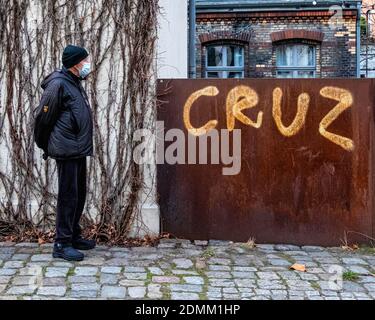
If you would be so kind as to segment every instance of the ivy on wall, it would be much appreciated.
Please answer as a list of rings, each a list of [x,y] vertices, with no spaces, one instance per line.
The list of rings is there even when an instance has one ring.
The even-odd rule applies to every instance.
[[[137,143],[132,140],[137,129],[146,128],[153,130],[155,111],[155,66],[158,6],[158,0],[95,0],[79,1],[47,0],[43,1],[23,0],[0,0],[0,213],[0,235],[13,234],[21,237],[28,233],[48,232],[53,226],[57,193],[55,165],[54,159],[42,160],[40,151],[33,142],[33,111],[39,101],[42,91],[40,85],[44,77],[61,65],[61,54],[67,43],[83,46],[90,52],[93,72],[85,83],[93,112],[94,130],[94,156],[88,161],[88,192],[85,211],[85,221],[92,226],[92,234],[102,240],[117,242],[127,238],[133,219],[139,219],[140,207],[145,194],[150,193],[145,184],[147,170],[133,161],[132,156]]]

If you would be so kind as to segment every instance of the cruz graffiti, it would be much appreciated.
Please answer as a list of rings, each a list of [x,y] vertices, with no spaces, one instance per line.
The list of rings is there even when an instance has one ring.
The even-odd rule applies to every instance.
[[[164,123],[157,137],[160,153],[163,161],[157,162],[157,191],[163,226],[163,230],[179,238],[200,239],[222,239],[236,241],[247,241],[251,236],[259,243],[287,243],[303,245],[340,245],[344,238],[349,242],[366,243],[375,236],[375,167],[375,98],[374,91],[375,80],[366,79],[159,79],[157,88],[158,94],[157,121]]]
[[[227,97],[226,105],[227,129],[231,132],[235,127],[235,119],[247,125],[258,129],[261,127],[263,119],[263,111],[260,110],[255,121],[251,119],[242,113],[243,110],[253,108],[257,106],[259,99],[257,92],[248,86],[240,85],[230,90]],[[352,139],[327,131],[328,126],[339,117],[341,113],[351,106],[354,101],[350,92],[342,88],[329,86],[321,88],[320,93],[324,98],[335,100],[339,103],[321,120],[319,127],[319,132],[322,136],[346,150],[351,151],[355,148]],[[301,93],[298,97],[297,112],[295,118],[289,126],[283,125],[281,102],[283,95],[282,89],[278,87],[273,90],[273,100],[272,115],[279,132],[286,137],[290,137],[296,135],[304,126],[309,107],[310,97],[308,93]],[[218,88],[214,86],[208,86],[192,93],[185,103],[183,116],[186,129],[193,135],[198,136],[206,134],[217,126],[218,121],[215,119],[210,120],[202,126],[198,128],[193,127],[190,120],[190,111],[195,101],[202,96],[216,96],[219,92]]]

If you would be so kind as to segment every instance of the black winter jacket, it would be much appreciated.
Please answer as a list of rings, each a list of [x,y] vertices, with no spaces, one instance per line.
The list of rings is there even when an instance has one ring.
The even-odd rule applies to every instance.
[[[93,127],[92,114],[87,95],[78,78],[64,67],[62,69],[58,69],[46,77],[41,85],[44,90],[42,97],[48,107],[50,112],[58,112],[57,119],[49,138],[47,155],[52,158],[60,160],[80,158],[87,156],[93,156]]]

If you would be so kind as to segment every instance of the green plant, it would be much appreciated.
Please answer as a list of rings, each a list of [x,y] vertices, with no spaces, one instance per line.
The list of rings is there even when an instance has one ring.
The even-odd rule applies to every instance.
[[[359,275],[358,274],[354,272],[349,270],[350,271],[345,271],[343,274],[343,280],[350,281],[355,281],[359,279]]]

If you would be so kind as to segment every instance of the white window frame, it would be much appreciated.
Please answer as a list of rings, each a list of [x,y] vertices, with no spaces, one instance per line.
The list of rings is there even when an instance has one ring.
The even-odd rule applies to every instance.
[[[292,78],[303,78],[298,76],[298,72],[301,71],[313,72],[313,78],[316,78],[316,46],[314,45],[302,43],[292,43],[290,44],[282,44],[277,46],[282,46],[293,46],[293,61],[297,61],[298,57],[297,56],[297,52],[296,47],[301,45],[314,47],[313,48],[313,54],[314,58],[313,60],[314,64],[311,66],[306,67],[296,66],[279,66],[277,63],[278,59],[277,58],[277,47],[276,47],[276,71],[276,77],[279,78],[285,78],[281,76],[279,76],[279,72],[292,72]]]
[[[243,46],[236,44],[228,44],[216,43],[214,44],[206,45],[205,70],[205,77],[209,79],[208,74],[210,72],[222,72],[226,76],[222,78],[228,78],[228,76],[230,72],[234,72],[238,73],[241,72],[241,78],[244,78],[244,73],[245,69],[244,62],[245,58],[244,53],[244,46]],[[242,58],[243,56],[242,62],[242,66],[215,66],[217,67],[212,66],[208,66],[208,48],[210,47],[214,47],[216,46],[221,46],[226,47],[235,46],[241,48]],[[228,49],[227,49],[223,51],[223,55],[222,59],[223,63],[227,64],[227,53]]]

